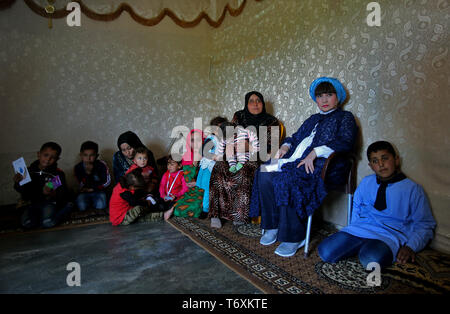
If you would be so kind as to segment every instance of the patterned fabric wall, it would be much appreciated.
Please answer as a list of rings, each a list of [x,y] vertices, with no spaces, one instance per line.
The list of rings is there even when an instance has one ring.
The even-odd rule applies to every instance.
[[[344,109],[353,112],[361,128],[360,159],[358,170],[358,182],[365,176],[371,173],[365,155],[366,147],[374,141],[384,139],[392,142],[400,152],[404,172],[423,186],[429,197],[438,226],[436,241],[442,241],[449,251],[450,228],[449,195],[450,178],[448,118],[450,119],[448,45],[448,18],[450,11],[448,1],[401,1],[393,0],[379,1],[381,8],[381,27],[368,27],[366,19],[370,12],[365,9],[370,1],[358,0],[279,0],[275,1],[250,2],[241,16],[225,21],[223,26],[213,33],[213,44],[214,54],[212,77],[215,85],[218,105],[226,106],[226,113],[230,118],[233,112],[242,108],[245,92],[252,90],[259,90],[271,105],[274,114],[285,123],[289,135],[296,131],[303,121],[318,110],[308,94],[309,84],[318,76],[330,76],[339,78],[348,89],[350,97]],[[345,223],[345,200],[336,208],[341,214],[332,214],[335,223]]]
[[[111,166],[112,155],[117,149],[116,142],[119,135],[128,130],[136,132],[144,143],[150,147],[157,158],[165,154],[169,145],[172,128],[177,125],[193,126],[195,116],[207,115],[216,108],[209,82],[209,27],[204,23],[192,29],[181,29],[168,18],[155,27],[147,27],[137,24],[125,14],[113,22],[99,22],[81,17],[82,26],[70,28],[63,19],[54,20],[52,29],[48,28],[46,19],[36,15],[24,5],[23,1],[17,1],[11,9],[0,11],[0,119],[2,142],[0,149],[0,158],[5,172],[1,179],[0,204],[12,204],[19,196],[12,188],[12,170],[11,161],[21,156],[31,156],[25,160],[30,164],[36,157],[36,153],[44,142],[54,140],[64,148],[58,165],[66,172],[72,187],[76,185],[71,171],[78,159],[80,144],[87,139],[99,143],[101,157]]]
[[[77,154],[82,141],[89,139],[99,142],[102,157],[110,164],[118,135],[127,130],[134,130],[159,158],[164,154],[170,143],[171,129],[177,125],[193,126],[195,116],[208,120],[219,113],[231,118],[233,113],[242,108],[245,92],[256,89],[263,93],[270,111],[285,123],[288,135],[292,135],[306,118],[317,110],[306,91],[314,78],[324,75],[338,77],[348,89],[350,97],[345,109],[353,112],[361,128],[358,180],[370,173],[364,153],[368,145],[375,140],[384,139],[393,142],[401,154],[404,172],[423,186],[429,197],[438,226],[435,245],[450,250],[449,177],[449,137],[448,133],[449,103],[448,27],[449,5],[448,0],[380,0],[382,14],[381,27],[369,27],[366,22],[368,0],[267,0],[261,2],[249,1],[240,17],[226,18],[220,29],[213,29],[202,23],[193,29],[181,29],[168,20],[154,27],[145,27],[131,21],[127,15],[108,23],[82,19],[82,27],[69,28],[62,19],[53,21],[54,29],[48,30],[46,20],[34,14],[20,0],[10,9],[0,12],[0,128],[2,135],[0,158],[4,175],[0,183],[0,204],[14,203],[18,196],[11,188],[12,160],[23,155],[30,163],[43,141],[54,140],[63,145],[63,154],[59,164],[72,180],[71,169],[78,160]],[[335,203],[333,209],[340,212],[329,219],[337,224],[345,220]]]

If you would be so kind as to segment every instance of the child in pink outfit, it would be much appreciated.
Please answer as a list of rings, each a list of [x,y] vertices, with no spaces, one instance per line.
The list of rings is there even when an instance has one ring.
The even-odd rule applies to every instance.
[[[181,162],[176,161],[169,155],[167,170],[162,177],[159,188],[159,192],[161,197],[164,201],[164,207],[168,209],[171,208],[178,198],[180,198],[183,194],[189,190],[189,189],[184,178],[184,174],[182,169]]]

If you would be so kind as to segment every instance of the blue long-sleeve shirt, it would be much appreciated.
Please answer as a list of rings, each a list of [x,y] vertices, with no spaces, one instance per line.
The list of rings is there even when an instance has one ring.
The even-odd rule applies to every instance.
[[[399,248],[405,245],[409,247],[416,252],[422,250],[433,237],[433,233],[436,223],[432,215],[428,200],[422,187],[408,178],[395,183],[389,184],[386,190],[386,200],[387,208],[382,211],[375,209],[374,206],[379,185],[376,181],[376,175],[374,174],[363,178],[356,191],[354,196],[352,217],[350,225],[340,230],[358,237],[381,240],[390,247],[395,261]]]

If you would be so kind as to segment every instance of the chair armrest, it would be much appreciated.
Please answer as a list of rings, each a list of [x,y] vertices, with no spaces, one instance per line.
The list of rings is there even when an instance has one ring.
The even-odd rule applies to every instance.
[[[347,194],[353,194],[356,188],[356,180],[355,176],[356,172],[356,157],[354,153],[350,152],[333,152],[326,160],[322,170],[321,175],[322,180],[326,183],[326,178],[328,167],[335,158],[340,158],[347,159],[351,164],[349,173],[346,181],[345,188]]]

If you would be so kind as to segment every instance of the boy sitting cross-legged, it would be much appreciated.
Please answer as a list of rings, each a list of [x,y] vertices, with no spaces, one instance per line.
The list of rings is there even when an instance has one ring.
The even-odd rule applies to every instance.
[[[379,141],[370,145],[367,150],[367,156],[369,160],[369,166],[375,173],[364,178],[355,191],[352,216],[350,225],[322,241],[318,248],[319,256],[326,262],[335,263],[341,260],[358,254],[361,264],[366,268],[369,263],[376,262],[383,268],[387,267],[396,261],[402,264],[415,260],[415,254],[424,248],[433,237],[433,230],[436,224],[431,212],[428,200],[422,187],[406,177],[400,170],[400,164],[399,159],[390,143],[383,141]]]
[[[91,141],[86,141],[81,145],[80,152],[81,162],[74,167],[74,173],[76,178],[79,183],[80,190],[77,198],[76,203],[80,211],[84,211],[89,208],[93,208],[99,210],[105,210],[107,206],[107,198],[105,190],[111,183],[111,178],[108,167],[105,162],[98,159],[98,144]]]
[[[13,179],[15,183],[13,188],[20,193],[23,200],[31,202],[25,208],[21,218],[21,223],[23,227],[27,229],[41,226],[45,228],[49,228],[54,226],[61,221],[64,216],[70,212],[73,206],[69,199],[68,191],[64,172],[57,167],[57,160],[59,159],[62,149],[57,143],[51,142],[47,142],[41,146],[40,150],[37,154],[38,159],[27,168],[32,181],[21,186],[19,183],[23,178],[21,174],[16,174]]]

